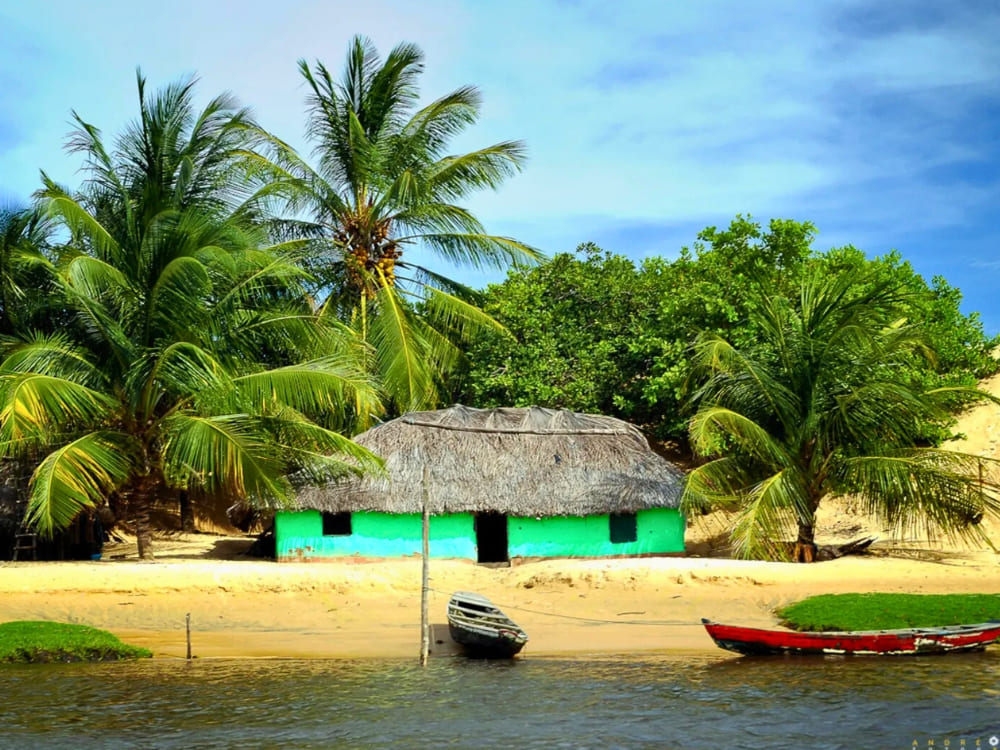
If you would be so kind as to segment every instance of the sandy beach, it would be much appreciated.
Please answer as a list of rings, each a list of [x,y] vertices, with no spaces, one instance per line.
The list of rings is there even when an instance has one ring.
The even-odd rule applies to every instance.
[[[198,657],[417,657],[420,643],[421,560],[415,559],[299,564],[163,556],[155,563],[114,560],[64,563],[5,563],[0,566],[0,620],[41,619],[79,623],[106,629],[128,642],[150,648],[157,657],[184,657],[186,616],[190,612],[193,654]],[[775,624],[774,609],[812,594],[875,591],[931,593],[964,592],[1000,593],[997,555],[992,552],[956,552],[940,558],[915,551],[914,557],[855,556],[809,565],[751,562],[706,558],[657,558],[602,560],[552,560],[505,568],[486,568],[469,562],[433,560],[430,564],[432,657],[454,654],[444,617],[447,599],[454,590],[480,591],[502,606],[531,636],[524,655],[544,656],[715,649],[700,625],[700,617],[763,625]],[[197,534],[208,545],[213,537]]]
[[[826,502],[819,513],[817,542],[830,546],[873,534],[879,539],[870,553],[806,565],[740,561],[725,558],[718,541],[726,521],[714,515],[696,519],[686,534],[689,557],[594,560],[550,560],[494,569],[463,561],[430,561],[432,657],[456,653],[445,623],[446,602],[454,590],[472,590],[488,595],[529,633],[526,657],[670,650],[715,651],[700,623],[702,617],[751,625],[775,625],[774,609],[814,594],[847,592],[1000,593],[1000,555],[995,550],[921,537],[897,538],[843,502]],[[251,537],[170,533],[156,538],[156,562],[136,562],[134,544],[111,544],[97,562],[0,562],[0,620],[39,619],[79,623],[106,629],[128,642],[150,648],[157,657],[184,657],[186,616],[190,613],[192,650],[196,657],[418,657],[420,645],[421,560],[415,558],[294,564],[245,557]],[[950,445],[966,452],[996,458],[1000,449],[1000,404],[982,404],[961,416],[957,429],[966,438]],[[1000,542],[1000,521],[987,518],[983,527],[993,541]],[[993,393],[1000,393],[1000,376],[981,384]]]

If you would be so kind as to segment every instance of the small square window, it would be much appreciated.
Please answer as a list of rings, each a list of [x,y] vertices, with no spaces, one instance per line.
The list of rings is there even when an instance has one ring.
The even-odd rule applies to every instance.
[[[351,522],[351,512],[346,512],[334,513],[322,512],[322,532],[323,536],[342,536],[351,535],[352,531]]]
[[[612,513],[609,518],[610,541],[617,544],[637,541],[637,518],[635,513]]]

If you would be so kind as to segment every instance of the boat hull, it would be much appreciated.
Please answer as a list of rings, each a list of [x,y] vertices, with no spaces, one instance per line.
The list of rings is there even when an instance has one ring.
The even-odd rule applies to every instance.
[[[800,632],[742,627],[722,624],[703,619],[703,623],[709,635],[720,648],[746,655],[803,654],[860,655],[918,655],[981,650],[1000,638],[1000,621],[968,625],[876,631]]]
[[[452,639],[461,645],[467,655],[480,658],[511,658],[521,651],[526,641],[515,637],[505,637],[493,634],[484,634],[471,631],[466,628],[449,624],[449,629]]]
[[[469,592],[456,592],[449,602],[447,614],[450,634],[453,640],[461,646],[467,655],[480,658],[511,658],[521,651],[528,639],[526,633],[486,598]]]

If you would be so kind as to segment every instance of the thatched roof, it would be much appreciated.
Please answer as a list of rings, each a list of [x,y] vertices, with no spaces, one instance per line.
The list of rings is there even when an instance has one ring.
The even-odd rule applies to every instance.
[[[683,472],[653,452],[640,430],[616,418],[534,407],[478,409],[457,405],[444,410],[410,413],[372,428],[354,439],[385,460],[387,477],[354,478],[323,487],[303,488],[297,497],[300,507],[333,512],[354,511],[378,511],[390,513],[422,513],[424,494],[424,466],[428,469],[427,495],[432,514],[493,511],[518,516],[586,515],[613,512],[628,512],[657,507],[678,507]]]

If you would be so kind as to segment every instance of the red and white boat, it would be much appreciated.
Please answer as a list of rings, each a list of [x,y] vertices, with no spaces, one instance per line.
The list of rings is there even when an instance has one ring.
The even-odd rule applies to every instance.
[[[914,628],[894,630],[807,632],[754,628],[721,624],[703,618],[702,621],[709,635],[720,648],[746,655],[791,654],[879,655],[909,655],[981,650],[1000,638],[1000,621],[928,628]]]

